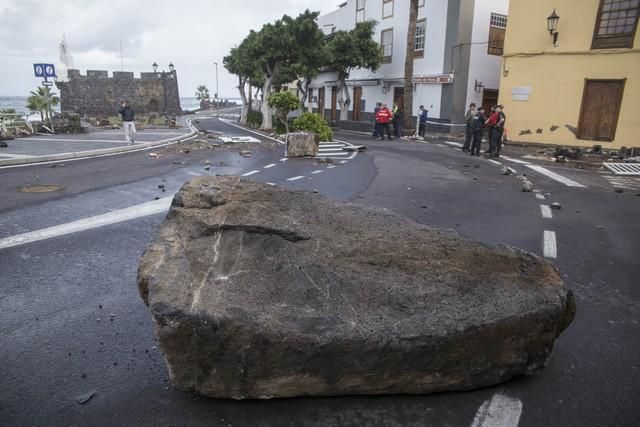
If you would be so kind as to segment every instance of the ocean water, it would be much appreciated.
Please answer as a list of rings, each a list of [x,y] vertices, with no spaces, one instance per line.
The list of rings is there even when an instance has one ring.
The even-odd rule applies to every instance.
[[[29,111],[26,107],[27,97],[21,96],[0,96],[0,109],[9,108],[14,108],[19,113],[28,115]],[[180,97],[181,108],[184,110],[195,110],[199,108],[199,101],[194,97]],[[55,111],[60,111],[59,106],[54,108]],[[36,113],[35,117],[39,118],[39,113]]]

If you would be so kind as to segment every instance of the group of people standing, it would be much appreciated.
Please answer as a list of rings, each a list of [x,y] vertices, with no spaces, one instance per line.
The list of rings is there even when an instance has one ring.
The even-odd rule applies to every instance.
[[[499,157],[502,149],[503,142],[505,135],[505,127],[506,117],[503,111],[504,106],[500,105],[492,107],[488,118],[485,114],[485,111],[483,107],[476,109],[476,103],[471,103],[469,109],[466,113],[465,117],[466,123],[466,135],[465,142],[462,148],[462,152],[470,152],[471,155],[479,156],[484,131],[485,127],[489,129],[488,135],[489,149],[484,152],[492,157]]]
[[[389,140],[396,138],[400,138],[402,135],[402,129],[404,117],[404,113],[399,105],[394,103],[392,110],[390,110],[385,103],[377,102],[374,111],[375,115],[375,119],[373,135],[375,139],[383,140],[385,132]],[[393,138],[391,134],[391,125],[393,125]]]

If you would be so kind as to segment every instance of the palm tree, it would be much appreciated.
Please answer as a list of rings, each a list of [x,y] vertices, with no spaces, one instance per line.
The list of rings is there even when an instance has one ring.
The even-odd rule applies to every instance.
[[[201,102],[210,100],[210,96],[208,88],[204,85],[199,85],[196,89],[195,97]]]
[[[31,96],[27,100],[28,103],[27,108],[33,111],[40,111],[42,120],[43,119],[51,120],[51,107],[55,107],[60,103],[60,99],[55,92],[53,92],[47,87],[39,87],[34,91],[30,92]],[[31,104],[35,107],[39,107],[34,109],[28,106]],[[43,118],[43,110],[45,114]]]
[[[415,41],[417,18],[418,14],[419,0],[410,0],[409,23],[407,33],[407,41],[404,74],[404,95],[403,93],[404,103],[403,107],[404,113],[404,127],[408,130],[414,128],[413,115],[413,77],[414,63]]]

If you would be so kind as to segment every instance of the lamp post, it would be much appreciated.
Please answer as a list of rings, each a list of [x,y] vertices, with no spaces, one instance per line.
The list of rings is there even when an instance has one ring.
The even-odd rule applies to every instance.
[[[557,30],[558,23],[560,18],[558,14],[556,12],[555,7],[552,13],[548,18],[547,16],[547,28],[553,38],[553,42],[555,47],[559,46],[558,45],[558,38],[559,34]]]
[[[152,66],[154,73],[156,73],[158,68],[158,65],[155,61],[152,65]]]
[[[218,87],[218,63],[214,61],[216,73],[216,91],[214,95],[214,100],[216,100],[217,102],[219,88]]]

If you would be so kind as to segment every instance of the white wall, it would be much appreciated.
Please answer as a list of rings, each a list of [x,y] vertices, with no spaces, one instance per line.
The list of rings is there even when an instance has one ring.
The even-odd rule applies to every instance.
[[[484,43],[488,41],[490,24],[490,17],[491,13],[495,13],[507,15],[508,13],[509,0],[476,0],[474,13],[474,17],[472,35],[472,43],[482,42],[483,44],[471,45],[471,51],[469,77],[467,88],[467,105],[474,101],[479,106],[482,102],[482,93],[475,92],[475,80],[481,81],[486,89],[498,89],[500,84],[500,78],[502,59],[500,56],[492,55],[487,54],[488,46]]]

